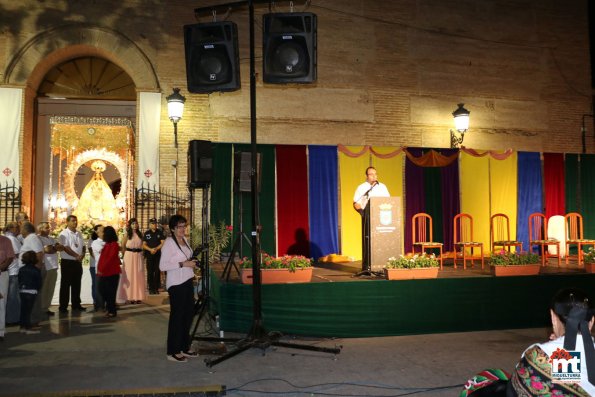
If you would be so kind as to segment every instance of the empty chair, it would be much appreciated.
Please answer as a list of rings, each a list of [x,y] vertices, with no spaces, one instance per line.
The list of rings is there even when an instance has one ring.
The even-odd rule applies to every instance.
[[[453,222],[454,231],[453,232],[453,238],[455,251],[454,258],[454,268],[457,268],[458,250],[460,248],[464,269],[466,269],[466,262],[469,258],[473,267],[474,254],[474,248],[479,248],[480,250],[481,265],[483,270],[484,266],[483,243],[473,241],[473,219],[471,215],[464,213],[460,213],[455,216]]]
[[[433,241],[433,234],[432,217],[426,213],[417,213],[412,218],[412,223],[413,253],[416,251],[416,247],[420,247],[420,252],[424,253],[426,249],[431,249],[435,248],[439,249],[439,253],[440,269],[443,269],[442,249],[443,245],[442,243]]]
[[[568,264],[568,260],[570,256],[570,245],[576,245],[578,251],[577,256],[578,266],[583,265],[583,258],[584,254],[582,250],[582,246],[591,246],[595,247],[595,240],[591,239],[584,239],[583,232],[583,217],[578,213],[575,212],[566,214],[564,218],[566,242],[566,258],[565,263]]]
[[[522,251],[522,242],[510,239],[510,233],[509,220],[508,216],[502,213],[498,213],[493,215],[492,216],[490,222],[490,235],[492,252],[496,252],[496,247],[502,247],[502,249],[507,249],[510,253],[510,247],[517,247],[519,251]]]
[[[558,265],[559,267],[561,262],[560,249],[560,242],[556,239],[548,237],[548,224],[545,215],[541,213],[534,213],[529,216],[528,226],[529,234],[529,252],[534,245],[539,245],[541,252],[542,266],[544,266],[549,257],[558,257]],[[549,250],[549,246],[553,246],[556,247],[556,254],[550,253]]]

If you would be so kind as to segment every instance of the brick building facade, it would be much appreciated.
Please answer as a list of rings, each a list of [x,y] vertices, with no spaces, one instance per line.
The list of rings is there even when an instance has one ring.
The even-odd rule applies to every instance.
[[[460,101],[471,111],[471,126],[463,144],[471,148],[580,153],[582,116],[592,112],[587,0],[496,0],[488,1],[412,0],[390,2],[377,0],[316,0],[305,10],[318,15],[318,80],[312,85],[271,85],[262,83],[261,15],[269,11],[267,5],[256,6],[256,30],[258,142],[276,144],[325,144],[448,147],[453,110]],[[195,94],[187,93],[182,25],[196,23],[194,7],[207,5],[179,0],[21,1],[0,0],[0,86],[24,89],[23,120],[20,142],[21,174],[25,203],[33,204],[35,149],[38,139],[35,104],[40,82],[52,68],[67,60],[83,56],[95,56],[109,60],[130,75],[138,92],[159,92],[163,93],[160,129],[160,185],[173,186],[170,163],[176,157],[165,97],[177,86],[187,98],[184,115],[178,126],[180,151],[185,153],[188,140],[199,139],[226,142],[248,142],[250,137],[248,13],[246,9],[233,10],[227,19],[237,22],[242,90],[227,93]],[[179,187],[186,181],[186,166],[183,160],[179,168]],[[288,12],[287,3],[276,3],[276,12]],[[595,144],[589,138],[586,151],[595,153]],[[588,136],[592,136],[592,119],[588,119]]]

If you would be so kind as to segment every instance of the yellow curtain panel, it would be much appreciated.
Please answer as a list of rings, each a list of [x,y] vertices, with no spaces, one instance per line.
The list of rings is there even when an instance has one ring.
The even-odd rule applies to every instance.
[[[489,171],[490,159],[488,156],[482,157],[477,157],[461,152],[460,155],[460,176],[461,212],[470,214],[473,218],[474,226],[474,233],[473,240],[484,243],[484,253],[490,252],[490,175]]]
[[[367,151],[359,157],[351,157],[339,151],[340,188],[341,192],[341,253],[356,260],[362,260],[361,233],[361,217],[353,208],[353,195],[358,185],[364,182],[366,178],[365,173],[366,168],[370,165],[370,153]],[[359,153],[363,148],[363,146],[347,146],[346,149],[353,153]]]
[[[489,157],[490,165],[491,204],[491,215],[498,213],[503,213],[509,217],[510,231],[510,236],[511,240],[516,239],[517,211],[517,171],[518,155],[516,151],[503,160],[499,160]],[[526,250],[527,246],[522,248]]]
[[[401,198],[402,210],[401,235],[404,236],[404,212],[405,208],[403,188],[404,184],[404,152],[400,151],[398,154],[390,158],[380,158],[373,154],[371,155],[372,164],[377,170],[378,176],[378,180],[386,185],[391,196]],[[378,147],[373,147],[374,152],[383,155],[389,154],[395,152],[395,147]],[[401,247],[401,252],[403,252],[403,247]]]

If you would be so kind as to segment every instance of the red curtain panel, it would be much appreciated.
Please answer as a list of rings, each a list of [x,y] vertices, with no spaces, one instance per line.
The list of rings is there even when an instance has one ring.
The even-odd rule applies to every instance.
[[[276,147],[277,175],[277,206],[278,228],[278,255],[288,254],[310,256],[308,213],[308,183],[306,146],[281,145]]]
[[[561,153],[543,153],[544,163],[544,179],[545,201],[545,214],[547,218],[556,215],[565,215],[565,194],[564,155]]]

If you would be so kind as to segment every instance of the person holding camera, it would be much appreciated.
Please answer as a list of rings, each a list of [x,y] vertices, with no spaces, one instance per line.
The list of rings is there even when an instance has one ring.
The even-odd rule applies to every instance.
[[[187,225],[187,219],[181,215],[176,214],[169,219],[169,227],[171,231],[171,237],[167,237],[161,249],[162,253],[159,266],[160,270],[166,272],[166,286],[170,299],[170,314],[168,326],[167,347],[167,359],[174,362],[186,362],[188,357],[197,357],[198,353],[191,350],[190,330],[194,314],[194,291],[193,287],[194,271],[197,262],[192,258],[193,252],[185,236]]]

